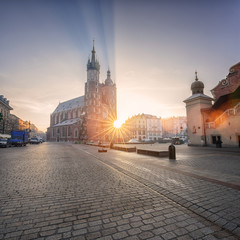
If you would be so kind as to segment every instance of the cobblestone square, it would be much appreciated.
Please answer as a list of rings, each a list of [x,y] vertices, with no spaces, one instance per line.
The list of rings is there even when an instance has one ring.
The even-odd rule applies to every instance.
[[[240,239],[240,208],[239,203],[240,195],[239,190],[228,185],[225,180],[220,178],[222,171],[231,179],[239,179],[239,153],[220,153],[221,157],[214,159],[219,154],[205,150],[200,157],[196,150],[190,157],[188,152],[173,163],[168,160],[111,150],[106,153],[98,153],[96,147],[76,144],[52,143],[46,143],[39,145],[32,145],[20,148],[0,149],[0,239],[114,239]],[[228,168],[214,167],[215,161],[219,161],[220,166],[224,166],[223,161],[230,161]],[[208,168],[208,176],[201,171],[200,167],[204,169],[206,164]],[[234,186],[239,185],[236,180]]]

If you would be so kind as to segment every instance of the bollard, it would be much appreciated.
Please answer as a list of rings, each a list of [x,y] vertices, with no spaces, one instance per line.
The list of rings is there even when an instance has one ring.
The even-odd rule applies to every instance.
[[[168,149],[169,151],[169,159],[176,159],[176,153],[175,146],[172,144],[171,144]]]

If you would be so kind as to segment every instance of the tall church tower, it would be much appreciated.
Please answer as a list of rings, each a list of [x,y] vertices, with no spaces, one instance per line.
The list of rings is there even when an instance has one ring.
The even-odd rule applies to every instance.
[[[206,136],[203,116],[201,111],[202,109],[211,108],[213,99],[210,97],[204,94],[204,86],[203,82],[199,81],[197,76],[197,72],[195,72],[195,81],[191,84],[192,96],[183,101],[186,103],[187,123],[187,125],[189,141],[189,145],[204,145],[206,141]]]
[[[94,138],[98,136],[100,131],[99,121],[100,119],[100,97],[99,88],[100,82],[99,84],[100,65],[97,59],[96,58],[96,53],[94,45],[94,40],[93,42],[93,47],[91,57],[91,59],[88,59],[87,66],[87,81],[85,84],[85,116],[87,135],[88,138]]]
[[[91,59],[89,57],[87,64],[87,81],[85,84],[85,96],[84,100],[85,104],[85,128],[87,132],[87,136],[88,140],[95,140],[107,141],[112,138],[109,135],[110,131],[109,130],[113,125],[113,123],[116,119],[116,86],[111,79],[111,75],[109,69],[107,72],[107,78],[104,83],[99,82],[100,69],[100,65],[96,57],[96,53],[94,45],[94,41],[92,50]]]
[[[87,106],[91,106],[94,105],[94,100],[95,102],[98,98],[98,96],[99,90],[98,92],[99,84],[100,65],[99,63],[96,59],[96,55],[95,57],[96,52],[94,47],[94,43],[93,41],[93,46],[91,59],[92,60],[88,59],[87,68],[87,81],[85,84],[85,102]]]

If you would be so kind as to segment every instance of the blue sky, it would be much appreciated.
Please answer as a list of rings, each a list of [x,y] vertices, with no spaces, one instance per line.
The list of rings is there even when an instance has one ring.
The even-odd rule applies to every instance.
[[[58,103],[84,94],[84,83],[86,79],[86,63],[92,48],[92,40],[95,39],[95,46],[101,67],[100,80],[105,81],[108,65],[117,84],[118,94],[118,116],[122,121],[133,114],[146,113],[162,116],[185,115],[185,107],[182,101],[191,95],[190,86],[194,78],[194,73],[197,69],[199,78],[205,85],[205,93],[210,95],[209,91],[222,79],[228,74],[228,69],[234,64],[240,61],[240,31],[239,27],[240,17],[240,0],[211,0],[207,1],[173,0],[168,1],[154,0],[107,1],[47,0],[24,0],[18,1],[0,0],[0,79],[1,93],[10,100],[10,104],[14,108],[13,113],[25,120],[30,120],[41,129],[45,130],[49,125],[50,113],[54,111]]]

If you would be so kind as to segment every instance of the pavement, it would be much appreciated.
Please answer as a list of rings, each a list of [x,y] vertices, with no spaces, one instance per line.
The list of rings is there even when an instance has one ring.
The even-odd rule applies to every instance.
[[[163,167],[170,168],[176,171],[195,174],[196,177],[204,177],[218,181],[223,184],[225,183],[232,186],[236,185],[237,190],[240,188],[240,148],[224,148],[202,147],[190,147],[186,145],[175,145],[176,151],[176,161],[166,161],[166,159],[161,162],[161,158],[157,163]],[[127,145],[119,144],[119,146],[131,147],[135,147],[138,149],[145,149],[157,151],[167,151],[169,146],[168,142],[167,144],[135,144]]]
[[[39,145],[30,145],[26,147],[0,149],[0,239],[99,239],[103,240],[114,239],[183,239],[240,239],[240,193],[239,188],[240,160],[238,152],[229,152],[197,148],[177,147],[177,160],[175,161],[109,149],[107,153],[99,153],[97,147],[78,144],[56,143],[44,143]]]

